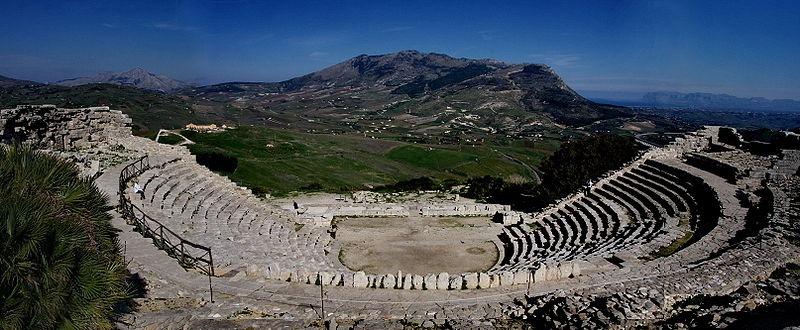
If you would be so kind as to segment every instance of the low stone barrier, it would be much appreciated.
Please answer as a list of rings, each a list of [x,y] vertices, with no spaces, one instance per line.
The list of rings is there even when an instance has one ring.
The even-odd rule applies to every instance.
[[[306,284],[360,288],[413,290],[467,290],[482,289],[539,283],[566,279],[580,276],[589,263],[585,261],[568,261],[570,262],[552,263],[540,265],[537,269],[529,271],[505,271],[497,273],[475,272],[456,274],[450,274],[446,272],[421,275],[417,274],[405,274],[400,271],[396,274],[387,274],[381,275],[367,274],[361,271],[344,273],[323,271],[315,272],[300,270],[283,269],[278,266],[271,266],[266,269],[260,269],[254,265],[250,265],[247,270],[247,276],[261,277],[288,282]]]
[[[509,205],[493,204],[465,204],[454,203],[452,204],[445,204],[427,205],[420,208],[419,213],[423,216],[493,216],[498,213],[507,212],[511,210]]]

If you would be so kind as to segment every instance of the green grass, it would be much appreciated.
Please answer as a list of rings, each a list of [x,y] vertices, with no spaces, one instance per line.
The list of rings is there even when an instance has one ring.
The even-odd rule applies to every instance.
[[[524,166],[506,158],[491,146],[427,146],[395,141],[365,138],[359,136],[310,134],[248,126],[242,126],[236,129],[218,133],[200,133],[184,131],[183,135],[197,144],[188,146],[193,151],[217,151],[238,158],[238,168],[228,175],[233,181],[258,191],[282,196],[293,191],[317,191],[342,192],[393,184],[399,181],[426,176],[439,180],[453,179],[464,182],[468,177],[488,175],[503,176],[515,175],[530,178],[532,173]],[[509,147],[524,160],[544,158],[545,152],[528,146],[518,145]]]
[[[405,163],[410,165],[439,171],[465,165],[470,162],[476,162],[479,160],[476,155],[463,152],[439,149],[428,148],[411,145],[405,145],[393,149],[386,155],[389,159]]]
[[[163,144],[176,145],[185,141],[182,137],[176,135],[170,134],[166,135],[164,135],[160,136],[158,142]]]

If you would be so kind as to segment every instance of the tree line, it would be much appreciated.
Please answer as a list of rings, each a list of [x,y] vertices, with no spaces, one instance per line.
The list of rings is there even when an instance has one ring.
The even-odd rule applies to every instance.
[[[501,178],[489,176],[474,178],[468,181],[468,190],[464,196],[493,203],[508,204],[514,209],[528,212],[538,210],[558,199],[565,197],[586,184],[591,179],[595,179],[608,171],[618,168],[635,158],[643,148],[632,137],[609,134],[602,134],[581,138],[563,143],[560,149],[547,159],[540,167],[541,184],[507,182]]]

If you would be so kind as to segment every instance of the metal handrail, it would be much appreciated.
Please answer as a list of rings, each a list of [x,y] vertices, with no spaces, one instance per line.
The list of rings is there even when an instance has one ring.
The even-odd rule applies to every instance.
[[[126,197],[125,191],[128,183],[131,179],[140,175],[151,168],[148,156],[143,156],[136,161],[124,167],[120,173],[119,180],[119,207],[123,216],[145,237],[153,239],[154,245],[163,250],[171,257],[177,259],[183,268],[195,268],[210,276],[215,276],[212,253],[210,248],[187,240],[182,237],[148,215]]]

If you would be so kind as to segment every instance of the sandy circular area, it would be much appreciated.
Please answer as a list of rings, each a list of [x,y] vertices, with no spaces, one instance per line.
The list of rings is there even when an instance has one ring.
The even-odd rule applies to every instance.
[[[335,219],[337,229],[336,238],[341,244],[339,259],[349,269],[374,274],[394,274],[399,270],[405,273],[420,274],[446,272],[453,274],[468,272],[485,271],[495,264],[499,255],[497,247],[493,241],[501,229],[487,217],[429,217],[414,216],[406,218],[339,218]]]

